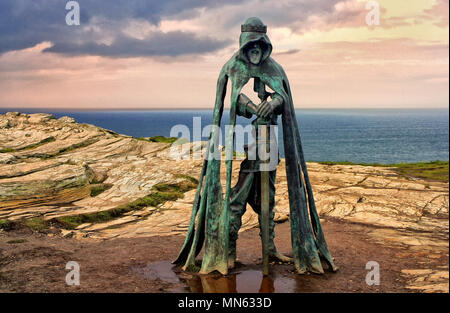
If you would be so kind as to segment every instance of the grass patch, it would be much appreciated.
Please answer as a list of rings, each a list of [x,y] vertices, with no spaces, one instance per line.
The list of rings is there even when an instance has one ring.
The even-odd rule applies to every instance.
[[[182,175],[185,180],[178,183],[170,184],[165,184],[163,183],[153,186],[152,192],[148,195],[126,204],[117,207],[112,209],[99,212],[58,217],[52,220],[65,228],[74,229],[80,225],[86,223],[97,223],[106,222],[122,216],[126,213],[131,211],[140,210],[146,207],[155,207],[167,201],[174,201],[184,196],[184,193],[196,187],[198,183],[196,179],[186,175]]]
[[[43,140],[38,143],[26,146],[26,147],[19,149],[22,150],[28,150],[36,148],[47,143],[54,142],[56,139],[52,136]]]
[[[120,216],[124,214],[127,211],[118,209],[119,208],[115,208],[110,210],[93,213],[59,217],[53,220],[57,222],[57,223],[64,227],[68,229],[74,229],[80,225],[86,223],[94,223],[105,222]]]
[[[318,162],[319,164],[330,165],[360,165],[365,166],[388,167],[393,167],[395,172],[405,176],[410,176],[420,178],[433,180],[440,181],[449,182],[449,161],[434,161],[428,162],[406,163],[383,164],[377,163],[356,163],[347,161],[337,162],[325,161],[327,162]]]
[[[0,219],[0,229],[7,231],[11,230],[12,228],[13,230],[14,224],[14,223],[10,221],[4,219]]]
[[[110,184],[106,184],[101,183],[97,184],[93,184],[89,187],[91,188],[90,192],[90,196],[93,197],[94,197],[111,188],[113,186]]]
[[[188,178],[190,179],[186,179],[178,183],[170,184],[165,184],[163,183],[153,186],[153,189],[159,192],[180,193],[184,193],[188,191],[197,187],[198,182],[195,178],[191,177]]]
[[[173,143],[179,139],[175,137],[173,137],[155,136],[154,137],[150,137],[149,136],[148,141],[152,142],[169,143]]]
[[[30,218],[32,219],[27,219],[23,221],[23,224],[32,230],[37,232],[41,232],[47,229],[48,229],[48,223],[42,218]]]
[[[440,181],[449,182],[449,161],[434,161],[432,162],[406,163],[394,164],[395,168],[395,171],[403,175],[412,176],[427,179],[435,180]]]
[[[382,164],[378,163],[358,163],[347,161],[324,161],[322,162],[317,162],[317,163],[325,165],[354,165],[371,166],[383,166]]]
[[[8,244],[17,244],[29,242],[28,241],[27,239],[16,239],[14,240],[7,241]]]
[[[82,142],[66,147],[63,148],[54,153],[50,154],[34,154],[30,156],[35,157],[41,158],[41,160],[45,160],[53,158],[61,154],[69,152],[74,150],[77,149],[86,147],[99,141],[99,139],[93,137],[86,140]]]
[[[196,185],[198,185],[199,181],[195,178],[191,176],[182,174],[175,174],[177,175],[173,175],[177,178],[179,178],[187,180]]]
[[[98,141],[98,139],[92,138],[91,138],[82,142],[60,149],[57,153],[57,155],[60,154],[68,152],[81,148],[86,147]]]
[[[56,140],[53,136],[49,137],[40,141],[40,142],[25,146],[25,147],[15,149],[11,148],[0,149],[0,153],[9,153],[27,150],[30,150],[36,148],[45,144],[48,143],[52,142]]]
[[[175,137],[153,136],[155,137],[150,137],[146,138],[142,137],[135,138],[138,140],[151,142],[166,143],[173,143],[178,140],[182,140],[178,143],[183,144],[189,142],[187,139],[183,138],[180,139]]]

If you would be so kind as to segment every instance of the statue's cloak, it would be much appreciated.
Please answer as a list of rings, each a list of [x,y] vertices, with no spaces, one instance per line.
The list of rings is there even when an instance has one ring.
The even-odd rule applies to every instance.
[[[317,212],[303,152],[300,135],[288,79],[282,67],[270,57],[272,46],[266,34],[254,32],[241,33],[240,49],[224,66],[218,79],[215,106],[213,116],[213,127],[210,136],[207,154],[203,166],[195,198],[188,232],[183,246],[175,263],[183,266],[184,270],[195,267],[195,258],[205,246],[200,273],[205,274],[216,270],[223,274],[228,274],[228,259],[231,179],[232,173],[232,156],[234,149],[234,130],[238,98],[243,86],[255,77],[283,98],[282,124],[290,209],[291,237],[295,267],[299,273],[309,272],[324,273],[319,255],[327,262],[333,271],[337,270],[328,248]],[[225,144],[227,156],[225,163],[226,171],[226,183],[224,196],[221,183],[219,151],[219,135],[228,78],[232,84],[231,88],[230,125]],[[264,47],[262,60],[259,65],[253,65],[246,59],[245,50],[248,44],[259,42]]]

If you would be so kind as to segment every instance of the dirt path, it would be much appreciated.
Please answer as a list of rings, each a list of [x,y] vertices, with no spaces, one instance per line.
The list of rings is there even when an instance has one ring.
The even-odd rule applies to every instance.
[[[211,276],[202,278],[172,271],[169,261],[174,259],[183,241],[183,236],[172,236],[105,240],[101,241],[54,237],[32,233],[26,229],[0,233],[0,292],[183,292],[222,291],[255,292],[259,291],[292,292],[408,292],[412,290],[405,289],[406,281],[401,271],[406,268],[420,268],[422,263],[426,261],[427,267],[437,267],[441,264],[449,264],[445,255],[435,259],[435,264],[429,264],[429,259],[424,256],[407,257],[402,248],[384,246],[376,243],[367,234],[369,227],[331,219],[327,219],[323,224],[330,249],[340,269],[338,273],[327,272],[323,275],[297,275],[292,273],[293,265],[273,265],[271,278],[262,280],[260,269],[260,243],[257,229],[252,229],[242,233],[238,242],[238,257],[242,263],[227,279]],[[283,223],[276,226],[276,242],[280,252],[290,253],[290,232],[289,223]],[[77,261],[81,268],[81,286],[66,286],[65,277],[68,272],[65,268],[67,261]],[[365,268],[367,261],[377,261],[380,266],[380,286],[368,286],[364,280],[368,272]],[[7,243],[19,239],[27,240],[21,243]]]

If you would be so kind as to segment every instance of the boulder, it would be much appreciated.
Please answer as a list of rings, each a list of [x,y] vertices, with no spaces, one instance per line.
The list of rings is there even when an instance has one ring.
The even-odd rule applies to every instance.
[[[50,120],[55,119],[55,118],[53,115],[44,113],[39,113],[35,114],[30,114],[28,120],[29,123],[35,124],[39,124],[47,122]]]
[[[64,116],[60,118],[57,120],[64,123],[76,123],[76,120],[73,118],[66,116]]]

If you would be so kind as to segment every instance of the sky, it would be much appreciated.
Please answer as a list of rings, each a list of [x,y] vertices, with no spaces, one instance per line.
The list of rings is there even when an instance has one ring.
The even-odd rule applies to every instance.
[[[259,16],[268,27],[268,35],[273,45],[272,57],[283,66],[290,82],[295,108],[449,108],[449,0],[382,0],[376,1],[354,0],[251,0],[247,1],[231,0],[79,0],[80,14],[80,25],[66,25],[66,0],[1,0],[0,5],[0,108],[107,109],[144,109],[213,108],[217,78],[223,65],[239,47],[240,26],[248,17]],[[378,8],[379,23],[374,23]],[[245,93],[252,91],[246,86]]]

